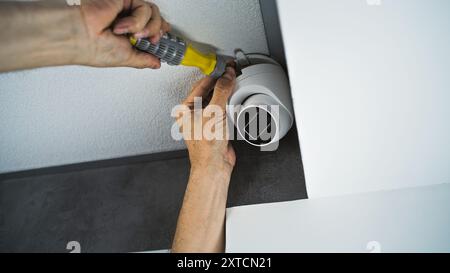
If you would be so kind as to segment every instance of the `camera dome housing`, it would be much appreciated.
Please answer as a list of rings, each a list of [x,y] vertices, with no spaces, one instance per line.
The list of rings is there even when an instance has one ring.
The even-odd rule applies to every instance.
[[[243,139],[252,145],[262,147],[278,141],[284,137],[292,126],[294,122],[292,101],[290,91],[289,81],[283,68],[274,60],[264,55],[256,54],[247,54],[248,65],[241,68],[241,73],[237,78],[235,89],[229,100],[229,105],[233,107],[234,111],[228,113],[229,117],[236,129],[239,137]],[[259,137],[264,134],[265,138]]]

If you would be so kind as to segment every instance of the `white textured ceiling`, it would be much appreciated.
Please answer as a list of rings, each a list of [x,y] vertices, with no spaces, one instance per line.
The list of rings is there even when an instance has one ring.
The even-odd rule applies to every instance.
[[[200,75],[195,69],[163,66],[159,71],[122,68],[110,68],[104,69],[73,66],[37,69],[25,71],[0,74],[0,172],[6,172],[143,154],[182,149],[184,145],[173,140],[169,134],[173,121],[170,115],[171,109],[185,97],[192,84]],[[267,45],[258,0],[239,1],[235,0],[166,0],[156,1],[165,17],[177,31],[198,42],[215,45],[222,53],[231,54],[235,48],[241,48],[248,52],[268,53]]]

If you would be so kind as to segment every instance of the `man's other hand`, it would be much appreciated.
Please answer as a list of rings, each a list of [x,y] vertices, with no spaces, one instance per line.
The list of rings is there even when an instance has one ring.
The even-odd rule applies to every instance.
[[[156,43],[164,33],[170,31],[170,26],[161,16],[159,9],[155,4],[139,0],[90,0],[81,2],[80,10],[83,23],[86,29],[85,41],[79,41],[81,49],[80,54],[83,54],[81,63],[92,66],[103,67],[113,67],[122,66],[140,68],[151,68],[156,69],[160,67],[160,60],[156,57],[150,54],[138,51],[132,47],[129,41],[128,35],[132,35],[138,38],[149,38],[152,42]]]

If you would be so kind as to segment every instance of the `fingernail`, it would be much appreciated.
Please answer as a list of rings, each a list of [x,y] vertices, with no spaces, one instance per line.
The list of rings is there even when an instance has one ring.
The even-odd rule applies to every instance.
[[[156,63],[152,65],[152,69],[158,69],[162,66],[161,65],[160,63]]]
[[[147,36],[147,33],[145,31],[141,31],[134,34],[135,39],[136,38],[143,38]]]
[[[222,79],[225,79],[231,81],[233,78],[230,74],[226,73],[223,75],[222,74]]]
[[[128,28],[126,27],[119,27],[114,29],[114,33],[119,34],[124,34],[128,33]]]
[[[159,42],[160,38],[160,36],[156,35],[157,36],[152,36],[150,39],[151,43],[156,44]]]

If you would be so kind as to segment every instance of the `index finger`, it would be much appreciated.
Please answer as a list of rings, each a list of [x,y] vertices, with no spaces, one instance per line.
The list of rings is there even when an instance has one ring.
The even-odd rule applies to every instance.
[[[130,10],[130,15],[119,19],[114,26],[114,33],[118,34],[133,33],[137,33],[143,30],[147,23],[152,17],[152,9],[149,3],[145,2],[142,0],[131,0],[133,1],[128,1],[124,3],[123,9],[126,11]]]
[[[195,97],[201,97],[204,99],[209,94],[213,87],[215,82],[213,78],[209,77],[205,77],[197,82],[192,89],[190,93],[183,103],[189,107],[193,106]]]
[[[220,107],[225,111],[226,107],[228,100],[232,93],[234,89],[236,80],[236,74],[234,68],[230,67],[227,67],[225,74],[220,78],[218,79],[215,87],[213,96],[210,102],[210,104],[218,105]]]

